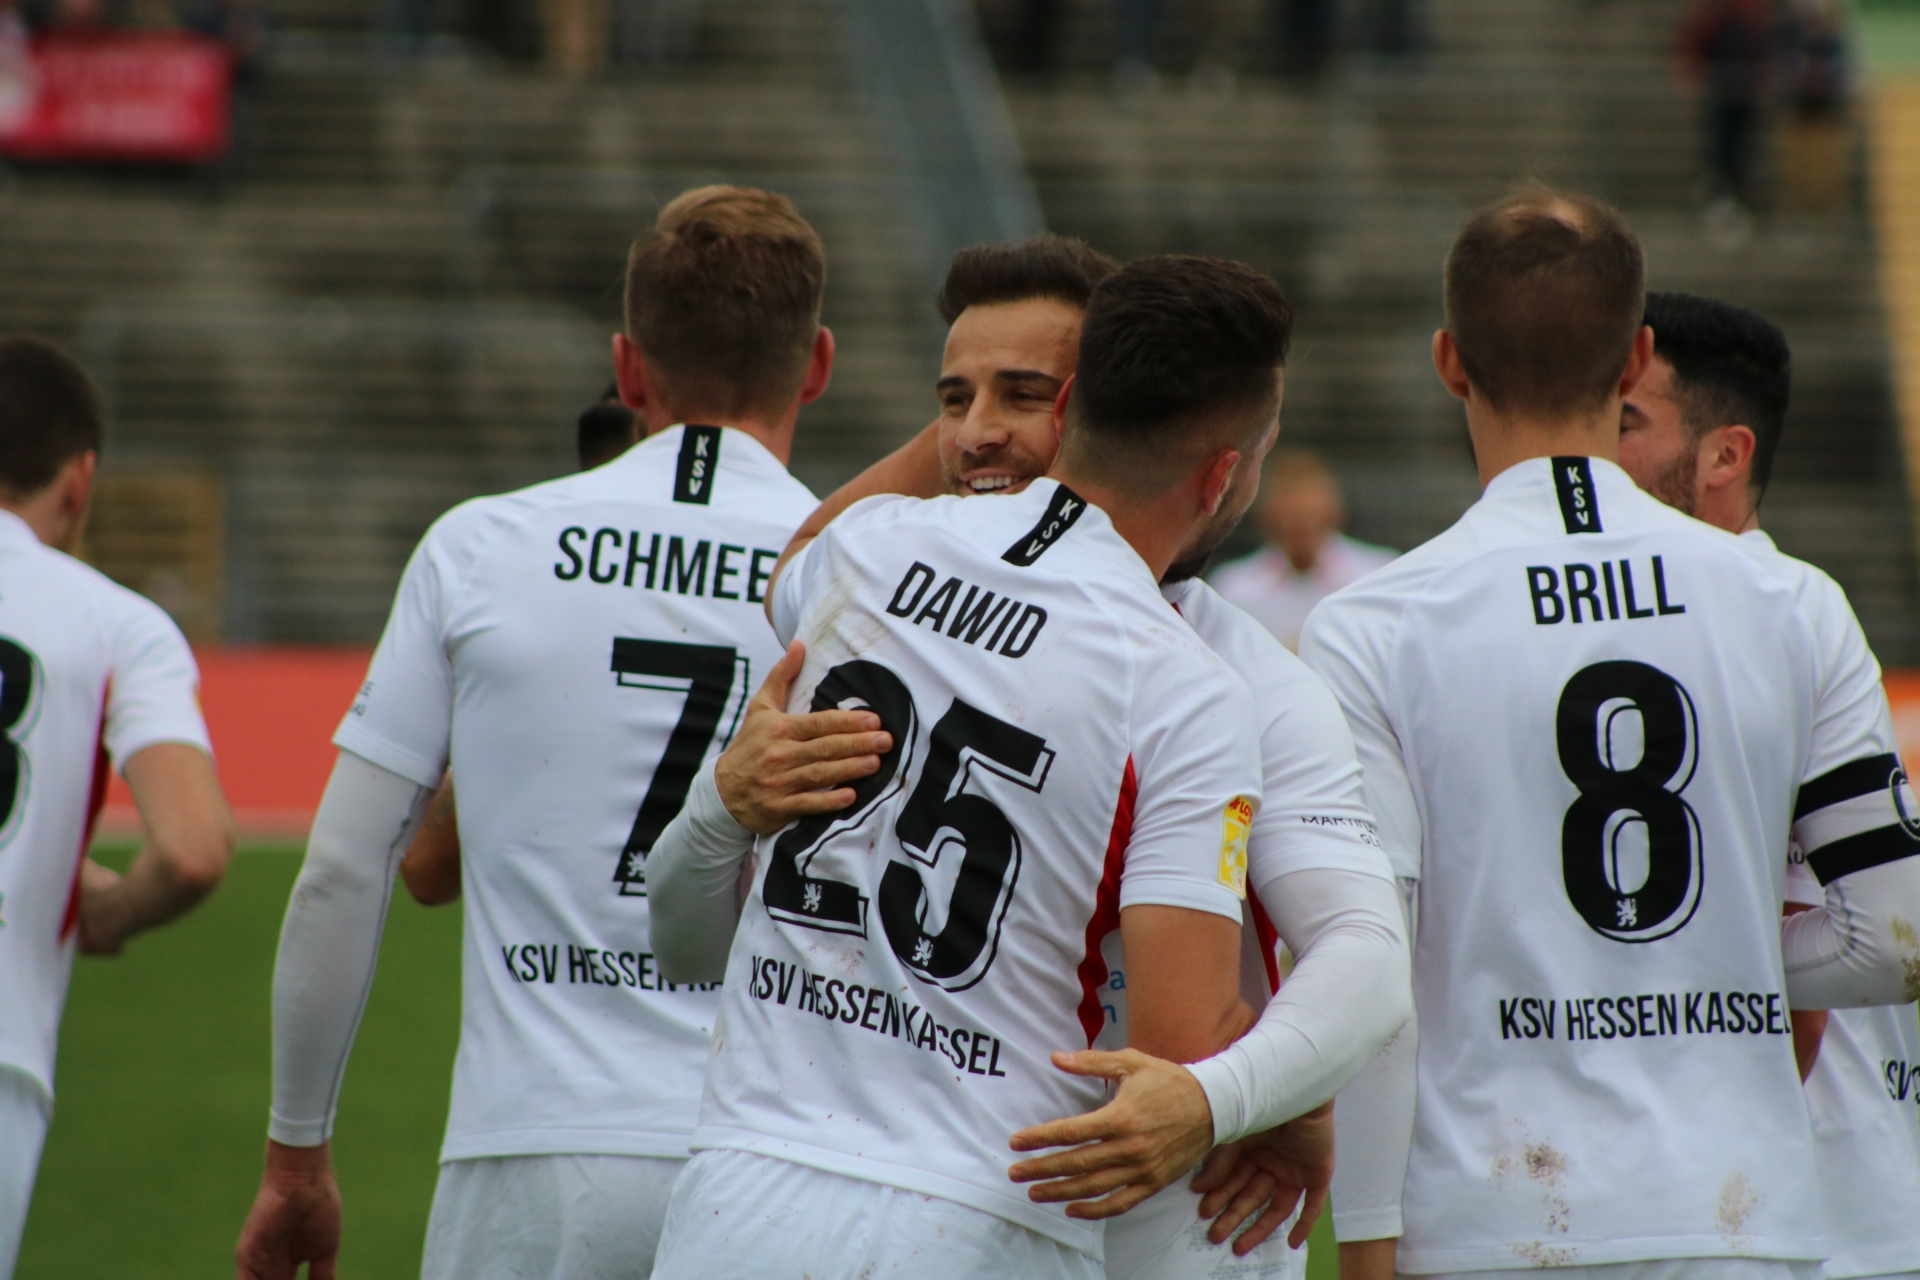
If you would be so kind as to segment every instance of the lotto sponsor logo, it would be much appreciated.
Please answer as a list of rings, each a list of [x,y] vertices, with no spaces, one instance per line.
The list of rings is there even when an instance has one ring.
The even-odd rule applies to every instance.
[[[948,1059],[957,1070],[980,1077],[1005,1078],[1008,1073],[999,1067],[1004,1043],[997,1037],[967,1027],[942,1025],[920,1006],[884,990],[833,979],[794,964],[756,955],[751,958],[751,993],[754,998],[898,1040]]]
[[[667,992],[704,992],[720,990],[721,983],[672,983],[660,977],[653,953],[561,943],[550,944],[530,943],[501,946],[502,958],[513,981],[526,985],[585,985]]]
[[[1790,1035],[1791,1027],[1786,1001],[1781,993],[1707,991],[1654,993],[1608,997],[1545,998],[1523,997],[1498,1000],[1501,1040],[1555,1040],[1580,1041],[1646,1039],[1668,1036],[1717,1034]]]
[[[1230,889],[1243,900],[1246,896],[1247,844],[1255,809],[1253,801],[1247,796],[1236,796],[1225,807],[1223,819],[1223,833],[1218,873],[1219,882]]]

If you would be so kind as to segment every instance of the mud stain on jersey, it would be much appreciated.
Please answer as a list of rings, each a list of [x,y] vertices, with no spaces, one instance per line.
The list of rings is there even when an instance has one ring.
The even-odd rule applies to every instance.
[[[1741,1171],[1735,1171],[1728,1176],[1721,1189],[1716,1224],[1736,1254],[1743,1254],[1749,1251],[1751,1242],[1745,1233],[1745,1227],[1762,1202],[1762,1196]]]
[[[1516,1157],[1510,1148],[1497,1153],[1490,1170],[1494,1182],[1501,1182],[1518,1168],[1528,1180],[1535,1184],[1540,1194],[1544,1228],[1547,1232],[1563,1234],[1570,1232],[1571,1205],[1561,1193],[1569,1167],[1566,1156],[1551,1144],[1534,1140],[1521,1126],[1519,1151]],[[1562,1266],[1570,1263],[1537,1261],[1532,1253],[1521,1252],[1535,1266]],[[1527,1249],[1544,1249],[1548,1247],[1534,1242]]]
[[[1560,1246],[1550,1246],[1538,1241],[1529,1241],[1510,1245],[1514,1252],[1532,1267],[1542,1269],[1576,1266],[1580,1257],[1578,1247]]]

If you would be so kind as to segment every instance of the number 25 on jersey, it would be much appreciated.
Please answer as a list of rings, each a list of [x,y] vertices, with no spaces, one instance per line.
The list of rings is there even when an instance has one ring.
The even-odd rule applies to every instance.
[[[1018,832],[997,803],[963,790],[975,765],[1036,793],[1042,791],[1055,754],[1042,739],[955,698],[931,731],[921,774],[893,828],[910,861],[887,860],[877,891],[879,914],[891,948],[903,964],[920,978],[953,992],[979,982],[992,964],[1020,870],[1021,848]],[[895,742],[877,772],[854,786],[855,802],[842,812],[803,819],[776,840],[763,887],[764,903],[774,919],[812,929],[868,936],[868,895],[862,886],[808,875],[807,864],[829,836],[856,826],[910,772],[919,719],[911,693],[895,671],[872,661],[854,660],[829,669],[812,696],[812,711],[860,704],[877,714]],[[928,880],[957,844],[960,858],[941,924]]]

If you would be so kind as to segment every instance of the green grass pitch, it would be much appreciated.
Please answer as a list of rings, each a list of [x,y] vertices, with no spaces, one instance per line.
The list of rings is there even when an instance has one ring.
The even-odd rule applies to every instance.
[[[56,1108],[18,1268],[20,1280],[196,1280],[233,1275],[232,1248],[258,1182],[270,1085],[269,990],[279,925],[299,861],[297,849],[243,849],[218,893],[187,920],[134,941],[119,959],[78,959],[61,1035]],[[340,1274],[360,1280],[394,1280],[417,1275],[446,1107],[459,1015],[460,909],[422,909],[399,891],[390,914],[378,975],[344,1088],[334,1147],[346,1211]],[[1324,1218],[1314,1235],[1308,1280],[1335,1280],[1331,1241]],[[131,849],[100,850],[108,865],[123,865]]]

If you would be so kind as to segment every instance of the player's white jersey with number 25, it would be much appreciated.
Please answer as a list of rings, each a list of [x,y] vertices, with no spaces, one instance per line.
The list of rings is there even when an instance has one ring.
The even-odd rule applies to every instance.
[[[775,589],[776,629],[809,647],[793,710],[864,704],[882,717],[896,744],[844,812],[798,823],[757,846],[757,879],[734,945],[695,1148],[740,1149],[966,1204],[1098,1257],[1100,1228],[1029,1200],[1006,1176],[1014,1130],[1100,1105],[1105,1087],[1053,1068],[1050,1051],[1085,1047],[1105,1023],[1103,940],[1130,904],[1174,905],[1240,919],[1246,884],[1245,842],[1261,796],[1261,752],[1247,689],[1161,597],[1151,571],[1099,510],[1044,479],[1019,495],[986,500],[874,498],[849,510],[790,565]]]
[[[646,851],[681,806],[696,769],[729,738],[752,691],[781,653],[761,610],[778,552],[816,501],[755,438],[736,430],[688,425],[654,434],[608,465],[524,490],[465,503],[434,524],[410,562],[366,685],[338,732],[336,744],[423,786],[436,786],[450,754],[458,800],[466,907],[462,1029],[443,1159],[560,1153],[683,1157],[695,1117],[717,993],[665,983],[652,962],[644,872]]]

